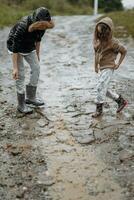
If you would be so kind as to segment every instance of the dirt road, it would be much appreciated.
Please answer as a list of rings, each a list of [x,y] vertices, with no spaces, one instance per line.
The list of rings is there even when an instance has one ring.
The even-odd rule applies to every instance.
[[[133,52],[134,42],[129,38],[121,41],[128,47],[128,52],[127,57],[121,68],[115,74],[115,78],[111,84],[111,88],[116,89],[127,99],[129,103],[127,108],[119,115],[116,114],[116,104],[108,100],[110,108],[104,108],[104,116],[100,119],[96,120],[92,120],[91,114],[95,109],[94,101],[95,95],[96,75],[93,68],[93,53],[92,42],[94,22],[94,18],[90,16],[75,16],[71,17],[55,17],[56,27],[47,33],[43,40],[41,55],[41,71],[38,91],[45,102],[45,108],[35,109],[33,114],[28,116],[24,116],[16,112],[16,98],[14,82],[11,76],[12,66],[11,59],[6,50],[5,43],[9,28],[0,31],[0,131],[0,199],[5,200],[16,200],[20,199],[29,200],[128,200],[134,200],[134,142],[134,75],[133,62],[134,56]],[[27,73],[26,82],[29,73],[29,69],[26,63],[26,69]]]

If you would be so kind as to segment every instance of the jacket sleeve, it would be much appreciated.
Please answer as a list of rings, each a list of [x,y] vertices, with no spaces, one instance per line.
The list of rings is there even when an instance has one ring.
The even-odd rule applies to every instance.
[[[36,42],[40,42],[45,32],[44,29],[42,32],[41,30],[37,36]]]
[[[13,46],[12,51],[13,49],[13,53],[18,53],[19,52],[19,48],[23,39],[23,37],[26,31],[27,27],[27,26],[26,22],[22,22],[24,21],[20,22],[19,21],[17,28],[16,26],[16,30],[14,34]]]
[[[119,40],[115,39],[114,42],[113,46],[115,53],[126,53],[127,51],[125,47],[124,48],[123,44],[120,43]]]

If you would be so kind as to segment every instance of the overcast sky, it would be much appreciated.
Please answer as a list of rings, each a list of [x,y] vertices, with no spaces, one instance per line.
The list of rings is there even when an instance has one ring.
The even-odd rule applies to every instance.
[[[134,7],[134,0],[122,0],[122,1],[124,5],[124,7],[130,8]]]

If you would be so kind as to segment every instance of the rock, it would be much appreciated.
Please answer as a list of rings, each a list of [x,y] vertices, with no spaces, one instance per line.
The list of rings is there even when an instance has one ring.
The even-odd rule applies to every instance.
[[[0,92],[3,92],[3,90],[0,86]],[[0,103],[1,103],[1,102],[0,101]]]
[[[134,113],[132,116],[132,120],[134,120]]]
[[[134,137],[134,130],[128,130],[130,131],[126,133],[126,137],[127,136],[130,138]]]
[[[21,118],[25,117],[25,114],[24,113],[20,113],[18,110],[16,113],[16,118]]]
[[[25,123],[20,125],[22,129],[27,130],[31,129],[29,128],[31,127],[27,124]]]
[[[16,133],[16,135],[22,135],[22,130],[17,130]]]
[[[7,102],[8,101],[4,100],[0,102],[2,104],[6,104]]]
[[[24,190],[22,191],[27,191],[29,189],[26,187],[21,188]]]
[[[78,137],[84,137],[89,135],[93,135],[93,130],[91,129],[85,131],[84,130],[80,131],[73,131],[71,134],[73,135],[71,136]],[[79,130],[79,126],[78,129]]]
[[[92,128],[97,128],[99,121],[97,120],[93,120],[90,125],[89,127]]]
[[[24,197],[25,192],[24,191],[20,191],[16,196],[16,198],[23,199],[21,198],[25,198]]]
[[[40,115],[38,113],[34,113],[28,116],[30,117],[28,118],[33,119],[40,119]]]
[[[35,131],[38,136],[49,136],[53,134],[55,134],[55,130],[48,127],[49,128],[45,127],[47,128],[44,127],[44,129],[40,127],[35,127]]]
[[[121,147],[124,149],[129,147],[129,143],[128,139],[125,135],[121,135],[119,138],[120,146]]]
[[[0,130],[4,130],[4,129],[0,124]]]
[[[3,122],[1,122],[0,125],[0,127],[5,127],[5,123]]]
[[[118,119],[108,122],[103,120],[99,123],[97,123],[95,124],[95,128],[102,129],[109,128],[109,127],[114,128],[116,127],[114,126],[118,127],[116,126],[122,126],[131,124],[130,123],[130,121],[120,120],[116,120]],[[94,128],[93,124],[91,127],[93,127]]]
[[[126,150],[122,150],[119,155],[119,158],[121,162],[123,162],[127,160],[129,160],[133,158],[134,158],[134,152],[132,151]]]
[[[74,105],[70,105],[66,107],[66,111],[69,112],[75,112],[76,111],[76,107],[72,106]]]
[[[69,153],[76,150],[76,149],[69,146],[67,146],[63,148],[62,151],[64,153]]]
[[[81,144],[90,144],[94,142],[95,140],[94,136],[92,135],[87,135],[83,137],[79,137],[75,139]]]
[[[37,121],[37,124],[42,128],[48,125],[50,123],[45,119],[41,119]]]
[[[60,133],[56,135],[57,140],[62,143],[69,141],[70,138],[69,135],[70,134]]]
[[[59,37],[65,39],[63,38],[67,38],[66,37],[65,33],[61,33],[63,32],[57,34]]]
[[[14,149],[11,149],[10,153],[14,156],[16,156],[22,153],[22,150],[17,148],[12,148]]]
[[[93,130],[91,129],[87,130],[77,131],[73,132],[75,131],[72,132],[72,136],[76,138],[77,142],[79,142],[81,144],[90,144],[95,141],[95,138],[93,134]]]
[[[105,140],[106,136],[104,132],[100,130],[96,129],[94,132],[95,138],[97,140]]]
[[[53,186],[51,185],[55,184],[55,180],[50,176],[41,175],[43,176],[41,177],[40,177],[37,183],[40,185],[49,186]]]

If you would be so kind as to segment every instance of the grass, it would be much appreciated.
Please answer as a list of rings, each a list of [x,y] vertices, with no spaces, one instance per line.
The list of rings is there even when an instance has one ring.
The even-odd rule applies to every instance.
[[[17,21],[23,16],[27,15],[33,11],[30,11],[35,9],[39,6],[39,4],[37,0],[31,0],[29,5],[29,1],[26,1],[25,4],[20,5],[22,6],[12,5],[10,6],[5,4],[1,4],[0,9],[0,28],[14,24]],[[54,0],[52,4],[47,4],[47,8],[50,9],[52,16],[57,15],[88,15],[92,14],[92,8],[87,6],[79,7],[81,6],[75,5],[75,6],[70,4],[65,1],[61,0],[56,0],[54,4]],[[42,0],[42,5],[41,3],[40,6],[45,6],[44,4],[44,0]],[[59,4],[56,2],[59,1]]]
[[[0,28],[11,25],[13,24],[23,16],[27,15],[28,14],[32,12],[30,11],[36,9],[39,5],[41,6],[46,6],[50,11],[53,16],[56,15],[89,15],[93,13],[93,9],[90,6],[86,5],[88,6],[73,5],[69,4],[67,0],[54,0],[56,1],[50,0],[45,0],[45,5],[44,4],[44,0],[38,0],[40,1],[34,0],[24,0],[24,3],[21,4],[21,6],[13,5],[9,5],[2,3],[1,2],[0,11]],[[130,10],[128,11],[111,12],[106,15],[112,18],[115,25],[115,35],[118,37],[128,37],[130,34],[134,39],[134,19],[133,21],[134,15],[134,10]]]
[[[37,0],[39,1],[35,0],[24,0],[22,6],[26,9],[35,9],[40,6],[48,7],[47,8],[51,10],[52,15],[73,15],[78,14],[76,15],[81,14],[91,14],[92,10],[91,6],[90,8],[90,3],[86,4],[87,5],[75,4],[77,3],[73,4],[69,3],[69,1],[67,0]]]
[[[27,14],[27,11],[25,11],[19,7],[18,6],[14,6],[10,7],[6,5],[4,5],[4,4],[0,6],[0,27],[3,28],[3,27],[11,25],[21,18],[23,16]]]
[[[106,15],[110,17],[111,17],[114,23],[115,27],[115,35],[118,37],[128,37],[130,34],[134,39],[134,10],[128,10],[128,11],[112,12]]]

